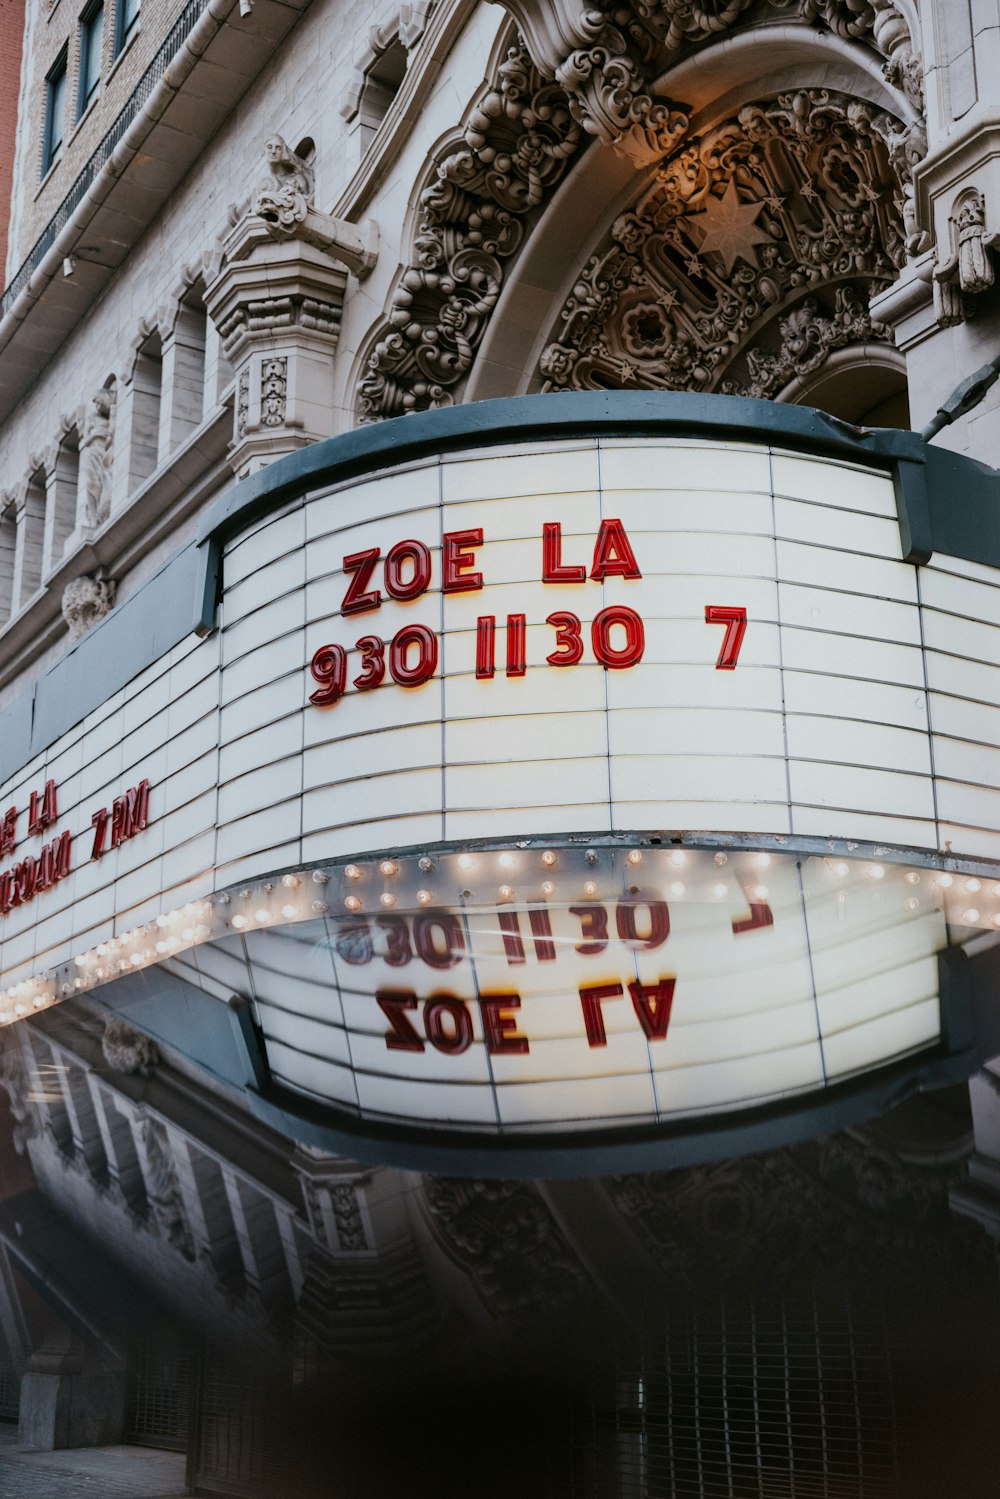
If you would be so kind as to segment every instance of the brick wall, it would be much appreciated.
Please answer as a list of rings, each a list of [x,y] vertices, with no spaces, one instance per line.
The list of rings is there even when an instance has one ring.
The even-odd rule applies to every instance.
[[[24,60],[27,78],[21,105],[21,161],[15,190],[20,200],[20,212],[15,214],[14,246],[7,270],[12,274],[22,262],[71,187],[86,161],[114,122],[187,0],[142,0],[140,20],[121,53],[115,57],[117,0],[105,0],[100,90],[81,119],[77,117],[80,61],[80,17],[87,0],[32,0],[37,7]],[[67,80],[62,148],[56,161],[42,181],[43,142],[46,104],[46,77],[65,46],[67,50]],[[6,67],[6,11],[24,8],[24,0],[0,0],[0,30],[5,48],[0,70]],[[0,71],[0,95],[4,95],[6,74]]]
[[[25,0],[0,0],[0,267],[4,264],[9,226],[16,136]]]

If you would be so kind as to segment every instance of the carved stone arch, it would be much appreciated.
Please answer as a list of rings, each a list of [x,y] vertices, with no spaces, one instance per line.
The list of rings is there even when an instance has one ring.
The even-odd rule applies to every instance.
[[[585,11],[565,0],[506,0],[530,41],[517,40],[465,122],[462,147],[435,162],[434,179],[417,196],[420,218],[411,240],[412,256],[395,281],[386,317],[371,334],[357,373],[356,417],[361,422],[449,403],[537,387],[538,334],[547,304],[570,290],[555,283],[567,268],[567,249],[593,233],[595,203],[608,205],[631,183],[638,192],[666,159],[740,109],[763,71],[773,83],[775,46],[784,49],[789,96],[816,100],[821,84],[847,99],[859,132],[876,130],[894,173],[881,184],[895,202],[886,241],[889,268],[865,272],[862,293],[890,281],[908,253],[917,253],[929,243],[918,222],[909,173],[926,148],[919,59],[911,39],[913,18],[896,0],[628,0],[610,21],[605,11]],[[531,156],[555,142],[565,150],[556,164],[549,158],[543,190],[528,204],[501,202],[497,192],[531,179]],[[505,239],[496,237],[498,208],[506,214]],[[613,150],[582,150],[593,136]],[[777,298],[782,310],[792,306],[791,288]],[[568,267],[570,282],[585,267]]]
[[[143,350],[155,339],[158,344],[162,342],[164,331],[161,327],[158,318],[143,317],[139,321],[135,332],[128,342],[122,377],[123,383],[130,384],[134,377],[137,363]]]
[[[830,353],[815,370],[794,376],[774,397],[778,402],[813,406],[852,424],[873,427],[894,427],[908,429],[910,425],[905,357],[883,339],[861,344],[855,343]]]
[[[85,404],[81,404],[67,412],[62,413],[58,420],[56,441],[57,445],[62,443],[74,427],[78,433],[82,431],[86,409]]]
[[[419,195],[419,219],[411,243],[411,259],[396,283],[386,316],[369,338],[367,368],[357,390],[356,417],[362,422],[452,403],[474,363],[477,350],[501,292],[509,264],[523,243],[527,231],[584,142],[582,127],[572,118],[564,90],[540,76],[519,40],[509,46],[490,83],[469,112],[458,148],[436,163],[431,180]]]
[[[892,281],[904,257],[903,199],[893,150],[902,122],[867,100],[816,88],[803,88],[743,106],[732,116],[690,138],[654,171],[633,176],[633,190],[623,197],[622,176],[606,168],[606,152],[586,156],[553,205],[521,261],[466,393],[470,400],[533,389],[632,388],[714,390],[773,398],[836,350],[881,338],[866,310],[870,297]],[[541,321],[551,332],[543,350],[523,311],[531,300],[538,307],[545,278],[557,260],[552,246],[572,237],[571,215],[591,214],[599,194],[587,189],[587,178],[602,167],[605,201],[620,211],[592,239],[593,249],[582,268],[564,267],[563,297]],[[503,360],[494,352],[502,336]]]

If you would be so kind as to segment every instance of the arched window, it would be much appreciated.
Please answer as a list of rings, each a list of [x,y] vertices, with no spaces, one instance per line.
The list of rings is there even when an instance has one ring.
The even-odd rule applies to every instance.
[[[59,445],[52,470],[47,477],[47,495],[43,571],[45,575],[62,560],[67,541],[75,528],[80,466],[79,431],[75,425],[69,429]]]
[[[204,414],[207,316],[202,293],[204,288],[199,280],[185,295],[179,305],[176,319],[162,346],[162,401],[158,453],[158,462],[163,463],[200,425]]]
[[[13,612],[14,594],[14,581],[17,531],[16,508],[12,499],[6,497],[0,505],[0,625],[5,624]]]
[[[162,382],[162,346],[158,332],[148,336],[138,350],[128,388],[129,399],[128,472],[128,493],[132,491],[154,472],[158,463]]]
[[[47,480],[44,468],[38,468],[31,476],[16,514],[17,525],[12,610],[13,615],[36,593],[41,584],[43,565]]]

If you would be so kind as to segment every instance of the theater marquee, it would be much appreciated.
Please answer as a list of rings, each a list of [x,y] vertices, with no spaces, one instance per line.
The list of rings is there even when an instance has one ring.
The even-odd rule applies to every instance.
[[[318,445],[240,485],[205,527],[200,557],[214,588],[199,636],[180,639],[9,775],[0,796],[9,867],[2,871],[4,1023],[156,966],[216,998],[249,1000],[260,1091],[283,1109],[381,1138],[483,1141],[673,1140],[713,1121],[803,1117],[883,1076],[900,1091],[970,1069],[975,1045],[960,1046],[940,985],[945,955],[1000,931],[1000,574],[954,518],[939,522],[940,460],[909,434],[846,435],[814,414],[730,401],[624,397],[535,399],[429,414]],[[997,477],[947,455],[968,496]],[[50,797],[48,820],[29,816],[33,797]],[[84,646],[112,642],[114,615]]]

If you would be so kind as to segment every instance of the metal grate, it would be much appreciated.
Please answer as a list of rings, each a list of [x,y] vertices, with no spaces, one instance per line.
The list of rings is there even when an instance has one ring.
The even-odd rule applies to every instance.
[[[805,1298],[771,1306],[693,1307],[662,1327],[659,1348],[645,1348],[639,1360],[620,1359],[616,1370],[595,1371],[593,1404],[588,1419],[577,1426],[572,1479],[559,1492],[574,1499],[601,1499],[610,1492],[623,1499],[821,1499],[898,1499],[899,1484],[889,1339],[880,1315],[859,1315],[845,1295],[838,1301]]]
[[[82,200],[97,174],[112,154],[165,72],[166,68],[192,30],[209,0],[189,0],[108,133],[102,140],[81,170],[67,194],[0,298],[0,316],[5,316],[66,223]]]
[[[0,1421],[18,1421],[19,1416],[20,1378],[14,1372],[9,1369],[0,1368]]]
[[[129,1359],[129,1390],[126,1440],[132,1443],[182,1451],[186,1450],[188,1438],[192,1367],[189,1353],[167,1337],[150,1336],[132,1346]]]
[[[193,1454],[193,1481],[197,1491],[215,1495],[245,1496],[249,1499],[305,1499],[306,1485],[298,1476],[299,1460],[288,1384],[279,1380],[279,1369],[261,1367],[261,1362],[206,1348],[200,1370],[197,1432]]]

